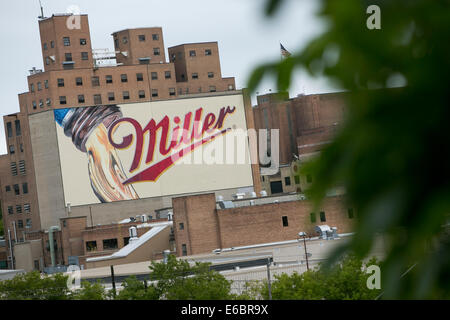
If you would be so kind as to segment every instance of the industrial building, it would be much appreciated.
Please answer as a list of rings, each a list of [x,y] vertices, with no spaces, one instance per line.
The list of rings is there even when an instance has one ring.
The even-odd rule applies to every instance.
[[[0,156],[0,194],[5,230],[4,250],[0,245],[0,258],[9,268],[50,272],[61,271],[71,263],[87,269],[161,259],[165,251],[184,256],[209,253],[213,250],[272,242],[295,240],[300,230],[316,236],[316,226],[322,226],[332,233],[351,232],[356,211],[345,203],[344,193],[340,190],[330,193],[320,210],[315,213],[303,193],[314,177],[299,175],[298,170],[303,161],[315,156],[332,138],[345,114],[345,94],[300,96],[290,99],[288,93],[257,96],[257,105],[252,107],[248,91],[235,89],[235,79],[222,76],[217,42],[183,44],[169,48],[166,60],[162,29],[158,27],[121,30],[112,34],[115,52],[92,49],[87,15],[80,15],[80,29],[67,29],[66,21],[72,15],[55,15],[39,20],[44,71],[33,68],[28,79],[29,91],[19,95],[20,112],[4,117],[8,154]],[[214,145],[217,137],[235,129],[279,129],[279,166],[275,174],[266,174],[257,163],[229,166],[217,165],[175,165],[167,162],[185,142],[186,148],[176,153],[185,156],[197,143]],[[192,140],[182,137],[178,144],[165,144],[170,133],[172,138],[178,134],[177,128],[189,128],[193,117]],[[204,128],[194,127],[201,120]],[[151,139],[153,133],[157,141]]]

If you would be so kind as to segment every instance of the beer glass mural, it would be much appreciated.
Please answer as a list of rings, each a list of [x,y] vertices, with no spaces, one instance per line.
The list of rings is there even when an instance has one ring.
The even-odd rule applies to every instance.
[[[79,205],[102,202],[109,202],[186,193],[245,187],[251,187],[253,183],[250,163],[240,164],[178,164],[188,155],[216,142],[235,129],[247,130],[242,94],[218,97],[198,98],[132,104],[70,108],[54,110],[65,197],[72,205]]]

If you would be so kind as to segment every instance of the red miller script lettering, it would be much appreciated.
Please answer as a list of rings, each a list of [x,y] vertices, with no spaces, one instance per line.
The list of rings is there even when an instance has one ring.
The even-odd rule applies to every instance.
[[[135,175],[124,182],[126,184],[147,181],[155,181],[170,167],[178,160],[185,156],[200,146],[213,140],[217,137],[228,132],[231,128],[223,129],[225,120],[228,114],[233,114],[236,108],[228,106],[221,108],[218,117],[213,113],[209,113],[205,116],[202,125],[202,120],[203,108],[199,108],[195,112],[191,130],[192,112],[188,112],[184,117],[183,125],[181,128],[181,119],[177,115],[173,119],[175,125],[169,141],[170,121],[169,116],[165,116],[158,124],[153,118],[143,129],[138,121],[132,118],[125,118],[119,119],[112,123],[109,129],[108,134],[109,141],[114,148],[119,149],[129,148],[135,138],[136,147],[134,157],[129,172],[133,173],[141,167],[143,151],[144,135],[149,134],[147,153],[145,164],[149,164],[153,161],[156,145],[157,132],[160,131],[159,152],[163,157],[174,151],[179,150]],[[135,133],[123,137],[121,143],[116,143],[112,137],[117,128],[123,123],[129,123],[134,127]],[[209,135],[204,138],[205,133]]]

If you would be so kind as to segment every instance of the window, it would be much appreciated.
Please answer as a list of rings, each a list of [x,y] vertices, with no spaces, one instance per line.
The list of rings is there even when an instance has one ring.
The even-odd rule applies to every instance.
[[[185,75],[183,74],[181,74],[181,80],[184,81],[185,79]]]
[[[24,210],[26,213],[30,213],[31,212],[31,208],[30,204],[24,204]]]
[[[146,57],[148,58],[139,58],[139,64],[143,65],[147,65],[150,64],[150,58]]]
[[[174,62],[176,59],[176,54],[172,53],[174,54],[171,54],[171,62]]]
[[[23,183],[22,186],[23,194],[28,194],[28,185],[27,183]]]
[[[130,237],[124,237],[123,239],[124,243],[124,247],[125,246],[129,244]]]
[[[171,79],[171,71],[165,71],[165,79]]]
[[[118,48],[119,46],[119,40],[118,39],[114,39],[115,48]]]
[[[74,69],[74,63],[72,62],[63,62],[63,69],[66,70]]]
[[[102,104],[102,99],[100,94],[95,94],[94,97],[94,104]]]
[[[21,136],[21,129],[20,120],[15,120],[15,126],[16,132],[16,136]]]
[[[187,256],[187,248],[186,244],[182,244],[182,256]]]
[[[47,106],[51,106],[51,99],[49,98],[47,98],[46,101]]]
[[[20,205],[16,205],[16,212],[19,214],[23,213],[22,212],[22,206]]]
[[[14,145],[10,145],[9,148],[9,152],[10,154],[14,154],[15,152],[15,146]]]
[[[122,74],[121,77],[121,82],[124,83],[128,81],[127,79],[127,75],[126,74]]]
[[[208,72],[208,78],[214,78],[214,73],[212,72]]]
[[[210,86],[209,89],[210,92],[216,92],[216,86]]]
[[[142,42],[146,40],[146,39],[145,35],[139,35],[138,37],[140,42],[141,41]]]
[[[11,122],[7,122],[7,132],[8,138],[11,138],[13,136],[12,129],[12,124]]]
[[[84,60],[88,60],[89,58],[88,52],[81,52],[81,59]]]
[[[86,251],[89,252],[93,251],[97,251],[97,245],[96,241],[86,241]]]
[[[47,50],[48,48],[48,47],[47,43],[44,43],[43,46],[44,50]]]
[[[33,101],[32,103],[33,109],[36,109],[37,107],[36,101]]]
[[[49,57],[45,57],[45,61],[46,65],[49,65],[50,63],[50,58]]]
[[[153,80],[157,80],[158,78],[157,72],[151,72],[151,79]]]
[[[84,95],[78,95],[78,103],[85,103],[85,99]]]
[[[106,83],[108,84],[112,84],[113,82],[113,80],[112,75],[106,75]]]
[[[192,73],[192,79],[198,79],[198,73]]]
[[[295,184],[300,184],[300,176],[299,175],[296,175],[294,176]]]
[[[137,73],[136,75],[138,83],[139,81],[143,81],[143,74],[141,73]]]
[[[290,186],[291,184],[291,182],[290,177],[285,177],[285,184],[286,186]]]
[[[8,214],[13,214],[14,212],[13,211],[13,207],[12,206],[8,206],[8,207],[7,211],[8,209]]]
[[[144,90],[140,90],[139,93],[139,98],[141,99],[145,98],[145,91]]]
[[[311,223],[315,223],[316,221],[316,215],[313,211],[311,214],[310,212],[310,219]]]
[[[184,223],[179,223],[179,230],[184,230]]]
[[[51,44],[51,48],[54,48],[54,41],[51,41],[50,44]]]
[[[309,174],[307,174],[307,181],[308,183],[312,183],[312,176]]]
[[[70,38],[68,37],[64,37],[63,40],[63,45],[66,46],[70,46]]]
[[[156,56],[159,56],[160,54],[160,48],[154,48],[153,50],[153,54]]]
[[[123,99],[125,100],[129,100],[130,98],[129,92],[128,91],[124,91],[123,94]]]
[[[118,247],[118,243],[117,238],[113,238],[115,239],[107,239],[103,240],[103,249],[106,250],[113,249],[117,249]]]
[[[208,56],[212,55],[212,53],[211,49],[205,49],[205,55]]]
[[[30,84],[30,92],[34,93],[33,92],[35,91],[34,86],[34,84]]]
[[[83,85],[83,81],[81,77],[77,77],[76,80],[76,86],[82,86]]]
[[[176,95],[176,91],[175,88],[169,88],[169,95],[171,96],[175,96]]]
[[[40,108],[43,108],[44,104],[42,98],[41,100],[40,98],[39,103]]]
[[[41,82],[38,82],[37,85],[37,90],[40,91],[42,90],[42,87]]]
[[[159,35],[157,34],[152,34],[152,40],[156,41],[159,40]]]
[[[80,39],[80,45],[84,45],[83,46],[87,44],[87,40],[85,39]]]
[[[114,92],[110,92],[109,94],[108,92],[108,101],[114,101],[115,100],[115,96]]]
[[[59,99],[61,105],[66,105],[67,103],[66,96],[60,96]]]
[[[91,78],[92,83],[92,87],[96,87],[101,85],[100,84],[99,77],[97,76],[95,76]]]
[[[320,221],[322,222],[326,222],[326,219],[325,212],[321,211],[323,212],[320,212]]]
[[[18,220],[17,223],[19,229],[22,229],[23,227],[23,220]]]
[[[70,53],[65,53],[65,61],[69,61],[68,62],[72,61],[72,54]]]
[[[5,187],[6,192],[10,192],[11,190],[11,185],[10,187],[9,185]]]
[[[20,147],[20,152],[24,152],[23,144],[21,142]]]
[[[282,219],[283,227],[288,227],[288,217],[286,216],[282,216]]]
[[[124,43],[122,44],[127,44],[128,42],[128,41],[127,37],[123,37],[122,42]]]
[[[16,162],[11,162],[11,164],[10,164],[12,176],[17,176],[18,172],[17,171],[17,166]]]
[[[64,79],[63,78],[59,78],[58,80],[57,78],[58,87],[64,87]]]
[[[194,50],[190,50],[189,53],[190,58],[191,57],[195,57],[196,55],[196,51]]]
[[[21,175],[25,175],[26,174],[25,161],[26,160],[20,160],[19,163],[19,170]]]
[[[353,208],[349,208],[348,211],[348,217],[349,219],[353,219],[354,217],[354,213]]]
[[[158,90],[156,89],[152,89],[152,97],[158,97]]]
[[[48,89],[49,85],[48,84],[48,80],[44,80],[44,85],[45,89]]]
[[[26,228],[32,228],[32,220],[30,219],[26,219]],[[37,261],[36,259],[35,263]],[[36,266],[36,263],[35,264]]]
[[[15,195],[20,195],[20,189],[18,184],[15,184],[14,187]]]

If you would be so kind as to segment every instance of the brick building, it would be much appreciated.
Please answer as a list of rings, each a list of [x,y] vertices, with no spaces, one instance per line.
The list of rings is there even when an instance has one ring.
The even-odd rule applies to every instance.
[[[305,95],[300,95],[294,98],[289,98],[289,93],[272,93],[263,95],[257,96],[257,105],[253,107],[254,120],[256,129],[278,129],[280,145],[279,150],[279,170],[277,174],[261,176],[262,188],[270,194],[274,194],[286,192],[302,192],[312,183],[313,177],[300,175],[299,170],[301,163],[316,155],[331,141],[345,117],[345,101],[347,93],[336,93]]]
[[[315,226],[320,225],[327,225],[331,227],[336,227],[339,233],[351,233],[354,216],[353,208],[346,207],[342,194],[326,198],[322,206],[318,212],[314,212],[311,203],[306,200],[300,200],[299,195],[295,194],[263,198],[228,201],[225,206],[221,206],[220,202],[216,202],[215,194],[204,194],[185,197],[178,197],[173,199],[174,229],[176,244],[176,251],[178,256],[192,255],[211,252],[216,249],[220,249],[292,240],[297,239],[300,231],[306,232],[310,236],[316,236]]]
[[[121,30],[112,34],[116,51],[112,53],[92,49],[88,15],[77,16],[61,14],[39,19],[40,38],[42,51],[43,70],[33,68],[27,78],[29,91],[19,94],[20,112],[3,117],[8,154],[0,156],[0,194],[6,238],[15,243],[42,239],[44,249],[48,240],[48,227],[50,223],[58,225],[60,216],[94,216],[94,220],[88,219],[88,226],[92,227],[98,224],[110,224],[124,214],[130,216],[147,212],[151,208],[157,209],[170,206],[170,199],[143,199],[136,202],[130,213],[130,204],[118,203],[113,206],[104,204],[69,209],[61,197],[53,196],[59,192],[54,182],[57,177],[56,172],[59,168],[43,150],[55,139],[54,133],[39,125],[49,110],[76,107],[168,100],[181,98],[192,93],[213,94],[235,91],[235,79],[222,77],[220,65],[218,42],[185,44],[168,49],[172,60],[167,62],[162,30],[158,27]],[[67,19],[79,18],[81,28],[68,28]],[[49,253],[44,250],[40,269],[49,264]],[[60,262],[67,263],[67,257],[60,256]],[[112,218],[104,218],[104,212],[111,213]]]

